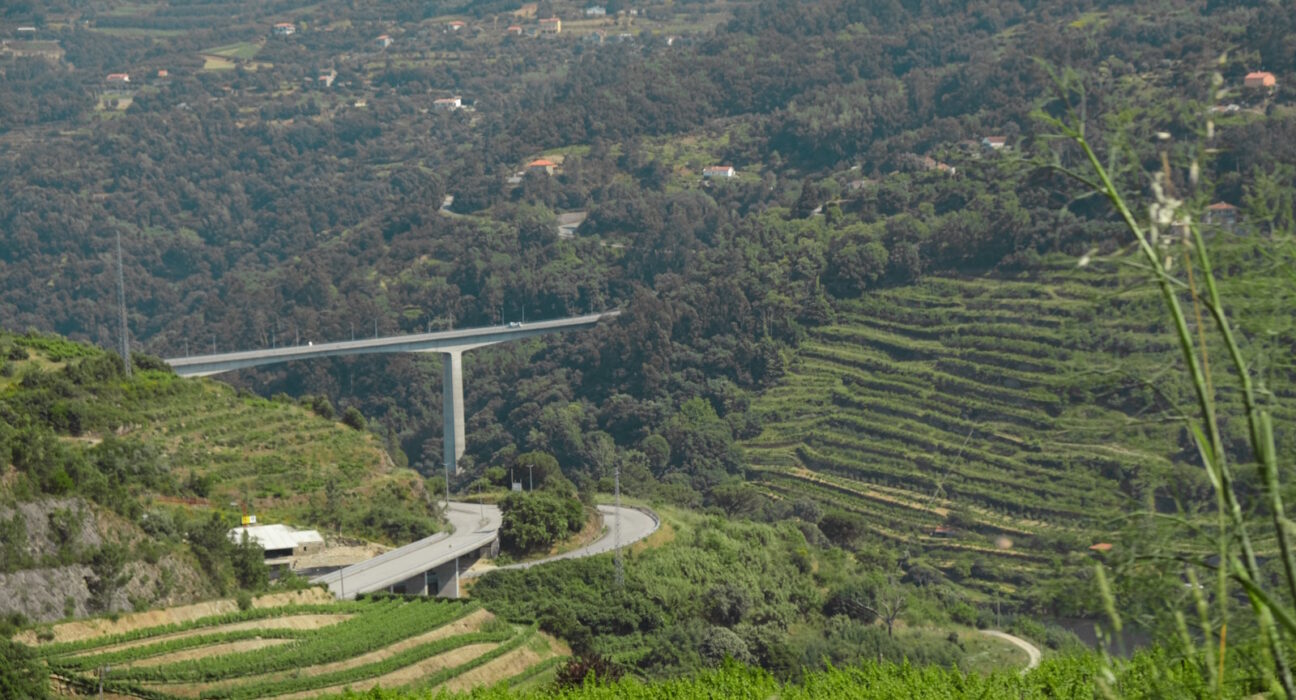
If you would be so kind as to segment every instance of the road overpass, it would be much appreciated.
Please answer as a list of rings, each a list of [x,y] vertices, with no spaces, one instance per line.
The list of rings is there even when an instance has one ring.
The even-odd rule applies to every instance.
[[[448,471],[458,474],[457,463],[466,448],[463,405],[462,358],[464,352],[480,347],[558,332],[591,328],[601,321],[619,316],[619,310],[605,312],[553,320],[367,339],[302,345],[266,349],[171,358],[164,360],[179,376],[206,376],[253,367],[325,357],[390,353],[418,353],[437,352],[443,354],[443,387],[444,463]]]
[[[619,536],[614,532],[617,509],[609,505],[600,505],[606,530],[602,537],[586,546],[551,557],[499,567],[469,570],[473,563],[484,557],[493,557],[498,551],[498,531],[502,520],[499,508],[492,505],[451,502],[446,515],[454,532],[442,532],[359,563],[311,579],[312,583],[326,585],[337,598],[354,599],[358,594],[389,590],[402,593],[457,598],[460,594],[459,583],[461,579],[474,578],[495,570],[524,569],[559,560],[586,557],[613,551],[619,545],[624,546],[645,538],[657,530],[660,524],[656,515],[646,510],[621,507],[621,531]]]
[[[492,555],[498,551],[498,531],[501,524],[501,513],[497,506],[450,502],[446,515],[453,532],[443,532],[390,551],[371,559],[312,579],[312,583],[325,584],[334,595],[342,599],[354,599],[358,594],[397,589],[403,593],[433,595],[452,598],[459,597],[459,574],[479,558]]]

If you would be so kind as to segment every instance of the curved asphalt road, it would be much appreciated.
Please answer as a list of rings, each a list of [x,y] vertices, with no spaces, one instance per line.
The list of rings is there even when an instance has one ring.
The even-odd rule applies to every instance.
[[[1042,652],[1037,646],[1019,637],[1005,632],[994,630],[981,630],[984,634],[1005,640],[1024,650],[1028,655],[1029,660],[1027,665],[1021,672],[1023,675],[1035,668],[1039,665],[1042,657]]]
[[[446,515],[454,531],[439,533],[351,566],[314,578],[310,582],[326,584],[333,594],[341,598],[353,598],[359,593],[378,591],[406,580],[418,573],[487,545],[496,538],[502,520],[500,510],[497,506],[450,502]]]
[[[353,598],[360,593],[381,590],[406,580],[419,572],[429,570],[440,564],[483,547],[496,539],[503,518],[498,506],[451,502],[447,511],[447,519],[453,528],[453,532],[443,532],[390,551],[368,560],[313,578],[312,583],[324,583],[334,595],[340,598]],[[596,541],[582,548],[548,558],[505,566],[498,569],[523,569],[557,560],[591,556],[612,551],[616,546],[615,519],[616,507],[600,504],[599,509],[604,515],[605,533]],[[622,507],[620,544],[624,546],[642,539],[656,531],[660,525],[658,518],[650,512]],[[460,578],[474,578],[495,568],[460,573]]]
[[[610,505],[599,505],[598,509],[604,516],[605,531],[602,537],[588,545],[565,553],[541,559],[503,566],[468,571],[461,574],[461,578],[474,578],[496,570],[525,569],[559,560],[587,557],[613,551],[616,547],[615,516],[618,508]],[[651,511],[622,507],[620,544],[624,546],[648,537],[660,527],[660,521]]]

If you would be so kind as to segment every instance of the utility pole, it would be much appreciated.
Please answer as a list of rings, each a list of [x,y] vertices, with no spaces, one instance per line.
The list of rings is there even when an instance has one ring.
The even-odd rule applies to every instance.
[[[122,358],[124,362],[125,374],[129,379],[132,375],[132,365],[130,355],[124,289],[124,279],[122,249],[120,239],[120,230],[116,230],[117,281],[119,301],[122,351]]]
[[[624,564],[621,547],[621,509],[620,486],[620,470],[619,459],[614,464],[614,486],[615,500],[614,531],[616,582],[617,588],[624,587]]]

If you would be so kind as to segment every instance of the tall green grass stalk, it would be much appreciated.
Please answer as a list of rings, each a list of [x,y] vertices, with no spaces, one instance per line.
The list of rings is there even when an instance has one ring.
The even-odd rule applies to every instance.
[[[1188,203],[1175,196],[1169,161],[1163,154],[1163,171],[1151,175],[1147,219],[1136,216],[1115,177],[1118,149],[1113,149],[1106,166],[1086,134],[1083,81],[1073,71],[1051,72],[1059,98],[1053,111],[1039,110],[1036,116],[1057,131],[1053,136],[1078,147],[1083,165],[1078,168],[1064,166],[1058,157],[1051,167],[1087,185],[1110,202],[1133,238],[1136,257],[1158,287],[1195,394],[1196,411],[1187,421],[1215,495],[1217,526],[1215,545],[1219,559],[1215,572],[1216,596],[1211,602],[1197,585],[1195,573],[1189,576],[1203,638],[1195,641],[1181,621],[1184,641],[1204,658],[1203,669],[1215,697],[1223,697],[1227,663],[1229,581],[1237,585],[1246,595],[1271,659],[1270,667],[1259,669],[1272,692],[1296,699],[1286,642],[1296,631],[1296,561],[1291,540],[1292,523],[1285,514],[1270,414],[1257,398],[1251,372],[1220,295],[1209,253],[1203,240],[1199,218]],[[1249,443],[1260,478],[1260,505],[1269,512],[1269,524],[1261,525],[1246,518],[1243,500],[1225,449],[1205,341],[1206,327],[1198,321],[1199,342],[1194,342],[1181,298],[1187,291],[1197,307],[1204,306],[1212,323],[1210,329],[1227,351],[1227,368],[1238,381],[1247,421]],[[1285,584],[1269,585],[1261,574],[1253,541],[1266,527],[1272,527]],[[1170,246],[1183,246],[1186,280],[1172,274]],[[1189,182],[1195,184],[1200,170],[1200,157],[1189,165]],[[1209,569],[1206,560],[1196,559],[1190,565]],[[1218,89],[1223,80],[1216,74],[1212,90]],[[1213,124],[1207,123],[1207,136],[1213,135]],[[1198,293],[1197,281],[1204,285],[1204,295]],[[1212,624],[1212,610],[1219,629]]]

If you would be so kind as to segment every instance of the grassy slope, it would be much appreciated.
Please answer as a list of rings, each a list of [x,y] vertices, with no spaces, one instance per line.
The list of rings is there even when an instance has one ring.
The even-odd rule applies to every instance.
[[[1178,380],[1178,351],[1164,330],[1159,296],[1134,273],[1108,265],[1077,269],[1073,260],[1057,259],[1033,279],[933,277],[915,286],[877,291],[842,304],[837,324],[816,330],[798,352],[789,375],[755,403],[767,427],[744,446],[759,483],[770,494],[785,497],[806,495],[865,516],[874,535],[887,543],[920,547],[934,564],[964,583],[974,595],[1013,594],[1061,562],[1082,560],[1089,544],[1118,537],[1116,518],[1147,503],[1149,478],[1200,487],[1203,482],[1165,398],[1190,409],[1186,389]],[[1248,267],[1258,251],[1245,244],[1228,247],[1222,257],[1249,274],[1229,281],[1224,292],[1250,335],[1252,356],[1261,357],[1291,338],[1291,321],[1275,311],[1291,306],[1293,290],[1261,260]],[[1292,421],[1290,369],[1269,361],[1268,378],[1277,391],[1275,424]],[[1234,384],[1221,375],[1215,385],[1228,397]],[[954,526],[952,537],[935,531],[940,526]],[[1151,379],[1167,397],[1146,386],[1142,379]],[[1218,375],[1225,356],[1216,350]]]

